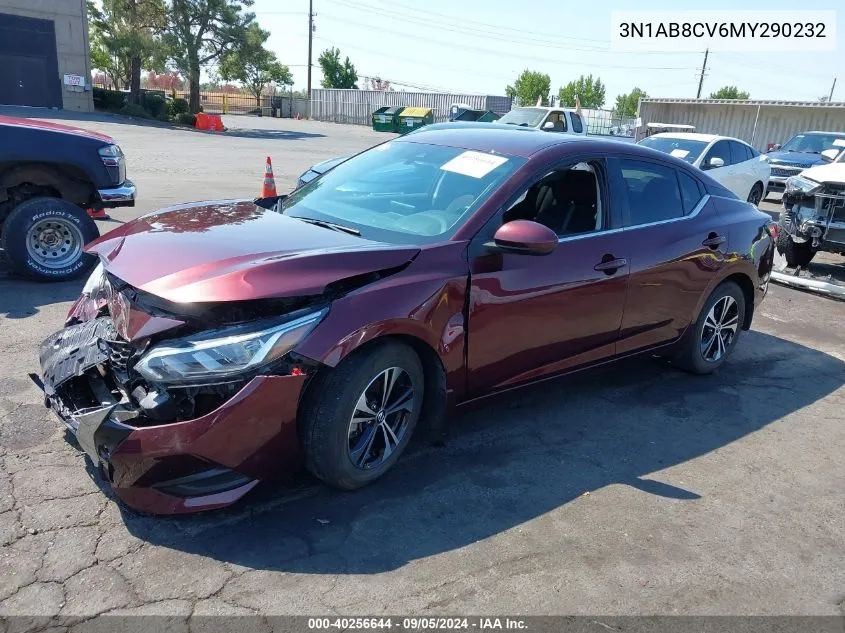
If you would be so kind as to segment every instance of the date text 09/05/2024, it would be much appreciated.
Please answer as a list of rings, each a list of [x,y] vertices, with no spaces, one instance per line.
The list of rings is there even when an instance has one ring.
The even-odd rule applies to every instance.
[[[394,628],[411,631],[444,630],[526,630],[526,624],[524,620],[518,618],[498,617],[405,617],[401,618],[383,617],[353,617],[341,618],[308,618],[308,630],[345,630],[390,629]]]

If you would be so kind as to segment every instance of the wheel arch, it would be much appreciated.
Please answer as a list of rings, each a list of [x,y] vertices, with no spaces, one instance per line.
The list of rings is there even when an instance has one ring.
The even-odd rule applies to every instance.
[[[752,322],[755,306],[755,290],[753,282],[749,276],[743,272],[735,272],[722,279],[716,287],[727,282],[734,282],[739,286],[743,293],[745,300],[745,308],[744,321],[742,327],[743,330],[749,330]]]
[[[78,205],[83,205],[91,201],[95,195],[96,189],[89,175],[80,167],[65,163],[32,162],[23,164],[0,164],[0,203],[10,201],[9,191],[22,186],[30,185],[51,190],[50,196],[61,198]]]

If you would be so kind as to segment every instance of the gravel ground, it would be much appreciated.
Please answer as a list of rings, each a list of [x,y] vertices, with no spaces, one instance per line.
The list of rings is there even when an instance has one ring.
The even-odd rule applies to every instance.
[[[99,613],[259,614],[784,614],[841,615],[845,612],[845,413],[845,335],[842,303],[774,286],[725,370],[710,378],[692,377],[646,359],[634,361],[502,396],[455,417],[446,447],[417,447],[380,483],[352,494],[330,491],[305,476],[291,484],[267,483],[234,508],[200,516],[164,519],[126,513],[104,493],[25,374],[37,370],[36,345],[58,326],[83,282],[42,285],[5,276],[0,285],[0,615],[91,617]],[[128,154],[130,176],[139,184],[139,206],[113,213],[119,221],[163,205],[191,199],[256,195],[266,154],[273,156],[278,188],[291,187],[297,174],[317,160],[361,149],[386,137],[364,129],[305,121],[229,118],[226,125],[243,128],[221,135],[121,123],[105,116],[75,123],[113,134]],[[47,626],[47,620],[34,619],[27,626]]]

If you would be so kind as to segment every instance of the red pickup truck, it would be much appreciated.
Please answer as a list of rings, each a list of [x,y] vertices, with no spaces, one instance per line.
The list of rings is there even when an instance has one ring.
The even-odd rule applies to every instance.
[[[0,248],[15,272],[36,280],[65,280],[81,276],[96,265],[96,257],[83,252],[83,246],[100,235],[87,210],[135,205],[136,187],[126,176],[125,156],[111,137],[96,132],[35,120],[0,116],[0,217]]]

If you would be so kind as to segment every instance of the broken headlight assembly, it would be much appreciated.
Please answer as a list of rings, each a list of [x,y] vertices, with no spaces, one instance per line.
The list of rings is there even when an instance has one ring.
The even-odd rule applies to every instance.
[[[161,343],[153,346],[135,364],[134,369],[150,382],[177,385],[217,384],[240,378],[245,373],[257,370],[281,358],[310,333],[328,313],[328,306],[280,323],[278,318],[261,320],[246,324],[224,328]]]
[[[786,180],[786,194],[799,197],[808,197],[812,196],[822,188],[822,184],[805,177],[798,175],[790,177]]]
[[[105,287],[107,279],[104,266],[102,262],[99,262],[87,280],[82,290],[82,294],[92,297],[97,296]]]

